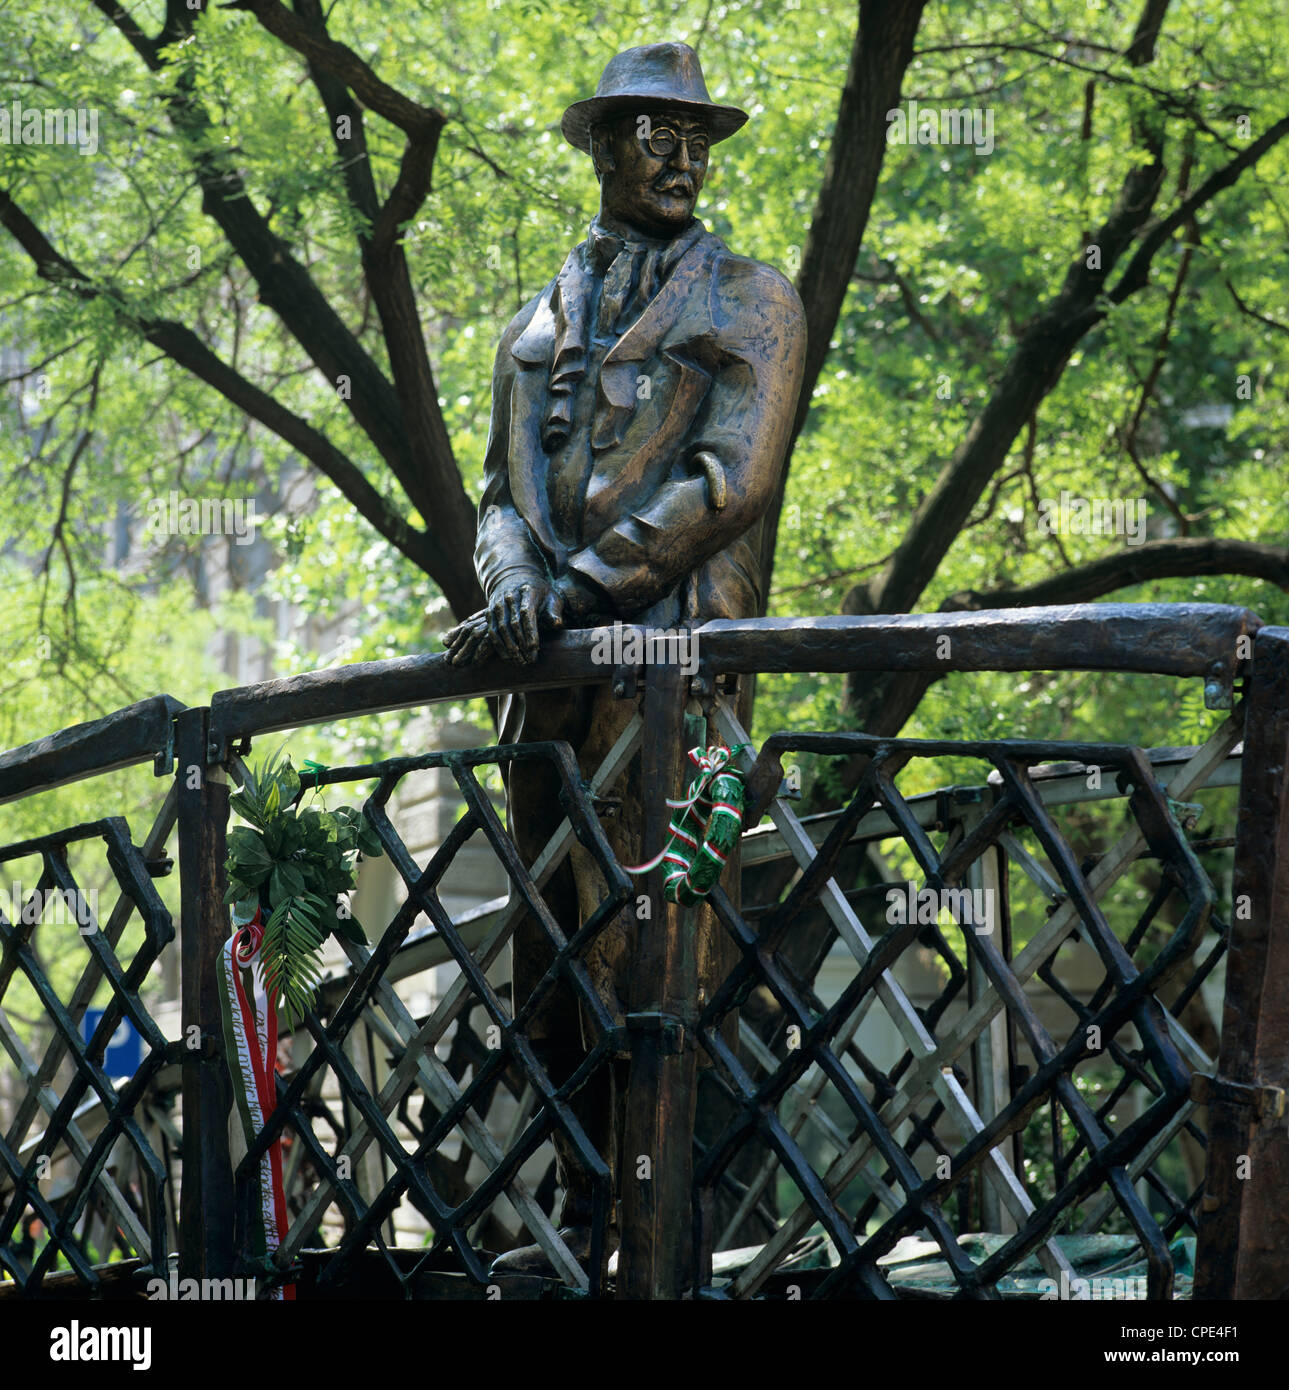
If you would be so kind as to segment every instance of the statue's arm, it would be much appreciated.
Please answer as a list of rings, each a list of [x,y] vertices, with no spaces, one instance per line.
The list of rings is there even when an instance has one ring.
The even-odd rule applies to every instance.
[[[484,464],[484,488],[479,507],[475,553],[476,570],[488,605],[445,634],[444,641],[451,663],[464,666],[494,653],[511,660],[531,662],[537,657],[540,625],[557,629],[563,622],[560,600],[552,589],[545,556],[513,500],[510,477],[512,395],[517,368],[510,348],[528,323],[541,295],[518,313],[502,337],[494,364],[490,429]]]
[[[512,390],[517,369],[510,348],[531,318],[531,304],[511,322],[500,342],[493,370],[490,432],[484,460],[484,487],[479,506],[474,563],[481,586],[488,598],[514,577],[548,578],[546,561],[526,522],[518,512],[511,493],[509,469]]]
[[[777,487],[804,372],[805,313],[792,285],[772,268],[744,261],[723,272],[713,291],[714,319],[719,325],[716,342],[722,359],[697,428],[685,441],[686,463],[701,453],[713,454],[721,470],[717,488],[696,461],[694,476],[668,482],[630,516],[569,559],[569,570],[592,589],[607,596],[611,608],[624,617],[652,605],[693,569],[733,542],[765,514]]]

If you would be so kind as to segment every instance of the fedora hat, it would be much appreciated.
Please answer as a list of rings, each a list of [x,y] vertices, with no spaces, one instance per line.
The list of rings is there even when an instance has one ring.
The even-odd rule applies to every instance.
[[[684,43],[669,42],[628,49],[614,56],[605,67],[593,97],[572,103],[563,114],[560,128],[566,140],[578,149],[590,154],[590,129],[597,121],[627,112],[664,108],[692,113],[705,121],[713,144],[733,134],[749,119],[747,113],[737,107],[715,104],[710,99],[696,51]]]

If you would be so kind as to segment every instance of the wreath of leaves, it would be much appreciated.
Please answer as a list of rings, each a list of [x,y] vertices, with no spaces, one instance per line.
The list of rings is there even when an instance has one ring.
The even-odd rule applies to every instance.
[[[267,992],[284,1018],[288,1031],[298,1027],[311,1005],[320,977],[320,950],[330,934],[362,945],[368,941],[359,922],[351,915],[346,896],[356,885],[356,868],[363,855],[378,856],[383,852],[378,838],[360,810],[347,805],[330,810],[315,805],[300,810],[301,781],[290,760],[274,755],[256,769],[248,768],[243,790],[230,796],[230,806],[249,824],[232,829],[228,836],[226,903],[234,903],[249,917],[258,908],[265,926],[260,952]]]

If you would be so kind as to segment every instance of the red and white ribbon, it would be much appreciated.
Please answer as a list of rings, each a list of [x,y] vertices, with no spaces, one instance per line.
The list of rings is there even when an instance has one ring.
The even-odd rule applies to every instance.
[[[691,781],[686,797],[676,800],[667,797],[665,804],[680,813],[668,823],[669,835],[691,845],[696,852],[700,842],[683,828],[686,815],[697,806],[712,808],[713,803],[705,793],[712,780],[729,766],[734,755],[748,746],[742,743],[730,749],[721,743],[706,748],[696,747],[688,751],[688,759],[698,770],[698,775]],[[676,866],[666,879],[667,883],[683,878],[690,864],[668,846],[644,863],[634,867],[622,866],[629,875],[643,875],[664,862]],[[723,807],[727,812],[733,808]]]
[[[227,1053],[235,1085],[235,1095],[248,1145],[260,1134],[276,1108],[277,1017],[266,990],[260,955],[263,927],[259,911],[250,921],[237,927],[222,951],[225,1026],[228,1044]],[[282,1173],[281,1142],[276,1139],[261,1157],[259,1168],[259,1229],[252,1233],[253,1245],[270,1260],[285,1237],[288,1224]],[[294,1285],[275,1288],[271,1296],[277,1299],[294,1299]],[[250,997],[243,982],[243,970],[249,970],[252,984]]]

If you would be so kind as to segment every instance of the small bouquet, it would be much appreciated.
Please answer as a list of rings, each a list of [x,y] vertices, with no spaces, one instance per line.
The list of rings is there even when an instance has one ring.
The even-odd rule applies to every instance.
[[[273,756],[256,770],[248,769],[244,788],[230,797],[230,805],[248,824],[229,831],[226,869],[229,885],[225,898],[246,921],[258,920],[264,931],[259,954],[268,995],[291,1028],[297,1027],[311,1003],[320,975],[320,951],[329,935],[366,945],[366,935],[350,911],[347,895],[356,885],[356,869],[362,855],[379,856],[382,851],[378,837],[359,809],[345,805],[330,811],[316,806],[298,809],[301,781],[289,758]]]

